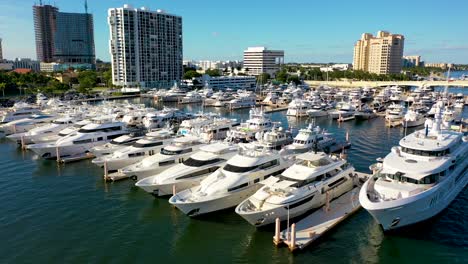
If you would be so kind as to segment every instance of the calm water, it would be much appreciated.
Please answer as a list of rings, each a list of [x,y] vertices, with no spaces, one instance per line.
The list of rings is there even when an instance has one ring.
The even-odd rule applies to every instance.
[[[272,244],[273,229],[256,230],[231,210],[218,213],[199,219],[190,219],[168,204],[167,199],[156,199],[133,186],[133,181],[106,183],[102,180],[102,170],[87,161],[58,166],[55,162],[40,160],[31,153],[18,150],[14,144],[0,140],[0,196],[2,200],[0,207],[0,263],[120,263],[143,262],[170,263],[292,263],[455,263],[468,263],[468,188],[440,215],[410,232],[384,236],[380,228],[365,210],[360,211],[329,234],[319,243],[294,256],[285,248],[277,248]],[[363,122],[351,121],[340,126],[326,118],[317,120],[317,124],[329,130],[338,138],[343,139],[348,129],[353,145],[349,152],[349,159],[359,171],[367,171],[367,167],[378,157],[382,157],[397,143],[404,133],[402,128],[385,128],[383,117]],[[271,113],[272,120],[279,121],[285,126],[304,127],[310,119],[287,119],[283,113]],[[248,119],[248,109],[229,113],[208,107],[205,111],[220,111],[224,115],[244,120]],[[198,106],[183,106],[186,111],[200,111]],[[144,100],[150,106],[152,101]]]

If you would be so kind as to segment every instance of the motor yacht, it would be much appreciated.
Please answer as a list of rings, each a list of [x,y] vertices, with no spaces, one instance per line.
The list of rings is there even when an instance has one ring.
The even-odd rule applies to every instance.
[[[188,135],[186,136],[181,136],[174,139],[172,143],[161,149],[160,152],[154,155],[146,157],[138,162],[122,168],[117,171],[122,174],[123,174],[127,177],[137,181],[150,176],[155,175],[168,168],[176,164],[181,163],[185,160],[201,147],[207,144],[203,142],[197,137]]]
[[[135,184],[136,186],[141,188],[147,192],[157,196],[174,195],[173,191],[175,190],[179,192],[191,188],[200,184],[200,182],[210,174],[226,164],[226,161],[236,155],[238,148],[236,144],[232,144],[219,142],[200,147],[200,149],[184,161],[166,169],[158,174],[142,179]]]
[[[345,118],[353,116],[355,113],[355,107],[350,104],[351,103],[343,102],[339,102],[337,105],[335,110],[329,112],[329,115],[333,118],[331,119]]]
[[[13,105],[13,107],[5,109],[1,111],[0,112],[0,124],[11,122],[17,120],[26,118],[30,117],[35,114],[41,114],[41,109],[40,109],[36,106],[30,105],[26,103],[22,102],[18,102]]]
[[[0,125],[0,133],[1,133],[7,136],[13,134],[20,133],[24,133],[36,127],[43,125],[52,121],[57,117],[53,115],[41,114],[34,114],[27,118],[19,119]]]
[[[66,136],[77,131],[82,127],[91,123],[92,123],[92,121],[88,119],[87,119],[74,122],[72,125],[68,126],[61,130],[56,133],[47,133],[39,134],[31,138],[32,143],[36,144],[41,143],[51,142],[55,142],[62,137]]]
[[[41,143],[28,145],[27,148],[31,150],[43,158],[50,159],[60,157],[74,156],[75,155],[84,154],[88,152],[94,147],[98,145],[102,145],[111,140],[125,134],[129,133],[125,123],[110,121],[109,117],[103,116],[104,117],[94,119],[92,123],[84,126],[77,131],[70,134],[59,139],[53,143]]]
[[[357,175],[355,175],[353,166],[344,159],[334,156],[330,156],[322,152],[321,153],[307,152],[297,156],[295,164],[288,168],[280,175],[271,177],[261,183],[265,185],[254,194],[245,200],[236,207],[235,212],[245,219],[251,224],[258,227],[274,223],[278,217],[281,221],[300,216],[309,211],[323,206],[326,202],[334,199],[351,190],[354,186],[358,184]]]
[[[468,137],[461,133],[446,130],[442,126],[442,110],[443,104],[439,101],[435,120],[426,120],[425,129],[417,131],[401,139],[398,146],[392,147],[391,152],[384,158],[382,162],[372,167],[374,171],[373,175],[361,188],[359,198],[361,204],[374,218],[382,226],[383,230],[387,231],[418,223],[436,215],[446,208],[465,187],[468,182]]]
[[[255,107],[256,103],[256,97],[254,93],[246,91],[239,91],[238,93],[238,97],[233,99],[225,104],[227,107],[232,110],[236,109],[247,108]]]
[[[303,117],[308,115],[307,111],[311,109],[312,108],[312,104],[309,101],[297,98],[296,98],[289,103],[288,108],[286,115],[289,116]]]
[[[386,120],[391,121],[399,120],[403,119],[404,115],[404,108],[402,105],[398,104],[393,104],[393,103],[387,107],[385,118]]]
[[[310,117],[323,117],[328,115],[328,112],[329,110],[326,105],[320,104],[313,104],[309,110],[307,110],[307,115]]]
[[[266,115],[262,110],[255,109],[251,109],[249,113],[250,118],[244,123],[242,123],[229,131],[228,134],[227,140],[231,142],[242,142],[244,143],[254,141],[256,133],[266,131],[273,127],[273,122]]]
[[[425,114],[422,113],[413,107],[414,105],[413,103],[413,106],[409,108],[402,121],[402,125],[405,127],[415,127],[423,125],[425,122],[426,118]]]
[[[92,160],[92,163],[101,167],[105,166],[108,172],[112,172],[129,165],[136,163],[140,161],[146,157],[154,155],[160,152],[161,148],[162,148],[172,142],[172,132],[165,130],[159,130],[161,131],[150,132],[146,134],[146,136],[138,140],[133,144],[129,146],[117,150],[111,154],[98,157]]]
[[[355,112],[355,115],[354,115],[357,120],[367,120],[376,117],[376,114],[373,109],[372,109],[367,105],[365,105]]]
[[[254,143],[247,144],[239,144],[239,153],[227,161],[226,165],[208,176],[200,182],[200,185],[177,193],[169,199],[169,203],[175,206],[188,216],[196,216],[229,208],[234,207],[257,191],[261,186],[260,182],[268,177],[280,174],[282,172],[293,163],[293,160],[284,156],[279,152],[265,149],[267,148],[259,147]]]
[[[144,136],[133,133],[128,134],[122,135],[102,145],[94,146],[96,147],[91,148],[90,152],[97,158],[108,155],[110,155],[115,152],[119,150],[132,145],[137,141],[143,138],[143,137]]]
[[[285,147],[285,151],[291,152],[297,154],[306,152],[316,147],[320,150],[329,150],[332,145],[336,144],[336,140],[332,137],[326,131],[322,129],[318,126],[314,127],[313,124],[309,124],[307,128],[300,129],[298,133],[294,138],[292,144]]]
[[[182,104],[199,103],[201,103],[203,98],[202,97],[199,93],[195,91],[190,91],[192,92],[189,92],[183,97],[179,100],[179,103]]]

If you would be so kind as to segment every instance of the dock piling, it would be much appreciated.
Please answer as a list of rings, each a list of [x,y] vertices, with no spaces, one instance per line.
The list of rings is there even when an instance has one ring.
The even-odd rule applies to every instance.
[[[289,245],[289,247],[290,251],[294,251],[294,250],[296,247],[296,225],[294,222],[291,226],[291,239]]]
[[[108,178],[108,168],[107,161],[105,161],[104,164],[104,180],[106,181]]]
[[[275,245],[279,245],[281,243],[280,232],[281,231],[280,228],[280,220],[281,219],[277,218],[275,220],[275,232],[274,241]]]

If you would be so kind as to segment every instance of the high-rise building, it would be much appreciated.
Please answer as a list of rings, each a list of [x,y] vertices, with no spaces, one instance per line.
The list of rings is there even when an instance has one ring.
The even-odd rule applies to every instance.
[[[413,55],[415,56],[404,56],[403,59],[403,67],[417,67],[421,66],[421,56],[417,55]]]
[[[274,77],[276,72],[280,69],[280,65],[284,64],[284,51],[280,50],[269,50],[265,47],[248,47],[244,52],[244,58],[243,65],[244,63],[244,68],[249,75],[259,75],[263,73],[267,73]]]
[[[3,61],[3,57],[2,46],[2,40],[0,37],[0,61]]]
[[[400,73],[402,68],[402,61],[404,46],[404,36],[399,34],[391,34],[385,31],[379,31],[375,37],[371,34],[367,33],[363,34],[360,40],[357,41],[354,47],[354,51],[353,68],[356,70],[362,70],[378,74],[385,74]]]
[[[56,16],[56,26],[53,58],[55,62],[62,63],[82,63],[95,64],[94,36],[93,25],[93,17],[91,14],[83,13],[70,13],[58,12]]]
[[[56,25],[56,17],[58,12],[58,8],[50,5],[44,5],[34,5],[33,8],[34,25],[36,46],[37,59],[42,62],[53,62],[54,46],[55,35]]]
[[[59,8],[48,5],[33,5],[37,57],[39,61],[48,63],[53,62],[69,64],[95,64],[94,36],[93,25],[93,16],[87,13],[87,4],[85,0],[85,5],[86,13],[69,13],[59,12]]]
[[[182,79],[183,69],[182,18],[179,16],[169,14],[161,10],[152,11],[145,7],[138,9],[133,8],[129,5],[125,5],[120,8],[112,8],[108,10],[108,21],[110,29],[110,40],[109,44],[112,66],[112,74],[113,84],[121,86],[132,87],[139,86],[147,88],[152,87],[170,87],[174,82],[178,82]]]

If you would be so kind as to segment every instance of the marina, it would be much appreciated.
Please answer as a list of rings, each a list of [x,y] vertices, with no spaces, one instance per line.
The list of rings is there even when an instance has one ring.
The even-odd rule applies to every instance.
[[[384,157],[401,138],[425,127],[400,127],[387,127],[384,115],[362,120],[352,119],[342,123],[330,117],[286,116],[286,108],[273,112],[266,106],[255,110],[208,107],[198,103],[159,102],[149,98],[134,98],[127,101],[117,100],[113,103],[101,103],[110,109],[126,107],[126,113],[116,112],[112,114],[122,120],[109,122],[103,117],[94,120],[92,124],[79,124],[82,136],[65,136],[81,141],[104,136],[113,135],[123,138],[106,144],[86,145],[88,149],[95,149],[97,153],[71,150],[66,143],[50,146],[51,152],[29,151],[31,145],[22,140],[0,139],[0,146],[5,157],[1,164],[11,177],[17,178],[18,182],[2,179],[4,196],[10,200],[21,185],[34,195],[18,200],[28,209],[42,201],[56,219],[52,219],[35,209],[28,213],[42,221],[24,230],[40,234],[29,242],[41,249],[39,242],[50,234],[42,232],[43,226],[61,223],[69,227],[85,221],[84,232],[71,230],[76,236],[70,243],[84,243],[119,229],[118,240],[126,238],[135,243],[154,243],[171,253],[162,256],[162,260],[171,261],[183,251],[190,250],[185,260],[200,256],[199,250],[228,239],[230,245],[241,251],[242,261],[253,261],[259,256],[272,261],[280,261],[288,258],[289,250],[273,247],[271,243],[275,228],[274,223],[260,228],[251,227],[233,208],[265,185],[288,189],[281,181],[274,183],[273,178],[291,175],[285,172],[293,163],[300,164],[297,153],[294,161],[287,155],[303,149],[309,153],[322,146],[329,152],[337,152],[332,159],[338,161],[343,158],[353,165],[362,181],[369,176],[369,167],[377,158]],[[463,234],[451,234],[447,242],[430,242],[437,236],[445,238],[438,230],[447,225],[463,225],[456,222],[465,209],[449,210],[429,223],[431,232],[414,231],[400,236],[384,236],[377,222],[356,202],[357,184],[336,197],[330,197],[327,191],[323,193],[318,209],[302,212],[294,218],[295,240],[291,243],[286,231],[282,231],[279,239],[293,250],[302,249],[301,254],[293,256],[295,260],[312,259],[319,261],[331,256],[325,249],[335,252],[346,245],[350,249],[340,253],[358,262],[382,258],[392,240],[399,240],[425,239],[435,247],[450,249],[461,258],[465,257],[456,249],[464,247]],[[177,207],[185,200],[207,203],[216,197],[185,196],[184,189],[192,188],[191,194],[199,192],[196,186],[200,183],[207,186],[221,184],[222,177],[207,175],[223,165],[217,163],[185,172],[186,160],[194,159],[198,162],[215,158],[211,153],[224,156],[229,164],[239,166],[233,157],[236,151],[222,154],[225,148],[208,142],[213,138],[226,138],[254,140],[264,148],[269,148],[273,152],[252,152],[241,159],[256,157],[252,164],[263,164],[283,155],[284,169],[264,173],[273,175],[267,179],[260,176],[259,185],[239,196],[234,204],[221,204],[204,207],[190,207],[184,202],[182,212],[171,205],[166,197],[174,196],[168,200]],[[158,124],[146,122],[163,111],[167,113],[176,108],[183,113],[203,113],[197,117],[177,115],[188,119],[177,128],[168,126],[176,123]],[[182,176],[194,173],[200,176],[193,181],[175,182],[179,169],[167,173],[161,181],[155,175],[167,170],[158,163],[171,160],[179,168]],[[131,162],[151,160],[149,174],[142,170],[136,175],[123,168],[130,165],[124,162],[123,154],[135,155]],[[167,143],[152,147],[148,144],[159,144],[155,133],[163,134],[167,129],[179,134],[179,144]],[[280,137],[294,131],[290,141],[300,140],[285,147],[270,140],[270,136]],[[325,139],[311,137],[301,142],[300,131],[333,138],[337,143],[328,146]],[[153,127],[155,132],[125,136],[118,131],[134,131],[137,126]],[[449,207],[463,207],[467,196],[466,187]],[[176,151],[187,149],[188,144],[194,149],[186,154],[167,158],[155,153],[166,149],[166,155],[174,155]],[[88,249],[97,256],[112,257],[104,250],[108,245],[98,244],[95,249]],[[220,260],[227,256],[235,258],[239,255],[224,247],[215,258]],[[32,221],[25,218],[17,222],[8,216],[7,225],[30,225]],[[238,131],[239,133],[216,134],[229,122],[233,122],[227,131]],[[195,243],[204,232],[212,232],[212,238]],[[133,259],[146,260],[147,256],[139,254],[136,249],[132,249]],[[246,178],[239,173],[239,179],[255,182],[258,176],[250,175]],[[356,256],[351,254],[351,250],[364,250],[365,255]],[[90,115],[99,104],[88,107],[88,118],[93,119]],[[376,251],[370,243],[377,243],[383,247]],[[201,141],[188,138],[196,132]],[[464,129],[462,125],[451,125],[454,130]],[[241,182],[226,184],[226,188],[232,188]],[[274,155],[276,146],[285,151]],[[357,236],[363,237],[350,244],[350,239]],[[114,248],[124,249],[123,245],[112,244]],[[113,154],[109,161],[99,160]],[[466,118],[466,108],[459,119]],[[446,257],[431,255],[443,261]],[[26,169],[14,171],[18,165]],[[170,240],[175,244],[169,245],[163,242]],[[147,193],[162,197],[154,198]],[[286,221],[282,219],[283,230]],[[308,157],[313,161],[318,157]],[[26,213],[22,209],[18,214]],[[11,217],[16,217],[12,210]],[[108,110],[100,112],[112,113]]]

